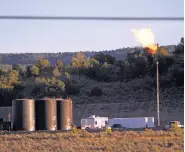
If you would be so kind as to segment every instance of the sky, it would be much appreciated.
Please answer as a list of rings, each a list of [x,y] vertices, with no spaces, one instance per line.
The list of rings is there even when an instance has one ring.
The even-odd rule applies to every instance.
[[[131,30],[132,29],[151,28],[155,35],[155,41],[161,45],[175,44],[179,43],[180,39],[184,34],[184,21],[82,21],[62,20],[58,21],[18,20],[0,20],[0,53],[20,53],[31,52],[35,53],[44,52],[50,53],[55,52],[65,52],[88,51],[97,51],[117,49],[119,48],[139,46],[139,43],[135,39]],[[77,0],[33,0],[28,1],[22,0],[0,0],[0,15],[23,15],[46,16],[44,15],[53,16],[80,16],[129,17],[184,17],[184,0],[115,0]]]

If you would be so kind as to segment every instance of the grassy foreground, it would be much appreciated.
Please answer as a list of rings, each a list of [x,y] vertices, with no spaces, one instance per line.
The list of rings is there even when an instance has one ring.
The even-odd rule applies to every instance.
[[[173,152],[179,152],[184,151],[184,133],[182,129],[177,129],[169,131],[158,131],[146,130],[142,132],[129,131],[121,132],[116,131],[109,134],[108,132],[94,133],[89,133],[83,130],[76,133],[70,132],[72,133],[52,133],[54,134],[46,133],[35,133],[18,135],[14,134],[8,135],[0,135],[0,152],[88,152],[92,151],[117,152]]]

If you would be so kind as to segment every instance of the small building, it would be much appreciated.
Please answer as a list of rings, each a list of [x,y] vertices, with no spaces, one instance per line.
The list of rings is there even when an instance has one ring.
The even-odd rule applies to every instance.
[[[86,128],[93,129],[100,129],[107,126],[108,124],[108,119],[110,118],[106,117],[101,117],[93,115],[90,115],[92,116],[82,119],[81,120],[81,129],[88,129]]]
[[[8,107],[0,107],[0,121],[4,121],[5,122],[11,121],[12,111],[12,107],[10,106]]]

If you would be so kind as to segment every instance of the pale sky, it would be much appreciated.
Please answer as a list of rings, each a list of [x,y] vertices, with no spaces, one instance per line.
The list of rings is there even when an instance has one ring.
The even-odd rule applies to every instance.
[[[177,44],[184,33],[184,21],[71,21],[67,20],[55,21],[17,20],[0,20],[0,53],[5,53],[10,52],[14,53],[35,52],[60,52],[91,51],[97,51],[108,50],[132,46],[136,46],[140,45],[136,41],[131,31],[132,28],[151,28],[155,35],[155,41],[161,45]],[[85,0],[34,0],[27,1],[23,0],[0,0],[0,15],[37,15],[42,16],[46,15],[53,16],[91,16],[132,17],[165,17],[163,16],[172,17],[184,17],[184,0],[93,0],[89,1]]]

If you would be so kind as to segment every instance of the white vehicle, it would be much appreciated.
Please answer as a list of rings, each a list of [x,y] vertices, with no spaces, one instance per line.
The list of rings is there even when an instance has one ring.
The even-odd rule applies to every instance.
[[[108,117],[98,117],[100,116],[95,117],[95,115],[92,115],[92,116],[82,119],[81,120],[81,129],[99,129],[107,126],[108,122]]]
[[[131,118],[117,118],[109,119],[109,127],[112,127],[113,125],[113,129],[115,125],[120,125],[124,128],[146,128],[150,127],[148,128],[154,127],[154,117],[135,117]]]
[[[165,129],[168,129],[172,127],[172,125],[174,125],[180,128],[181,128],[185,127],[179,123],[181,122],[177,121],[170,121],[166,124],[168,125],[165,125]]]

